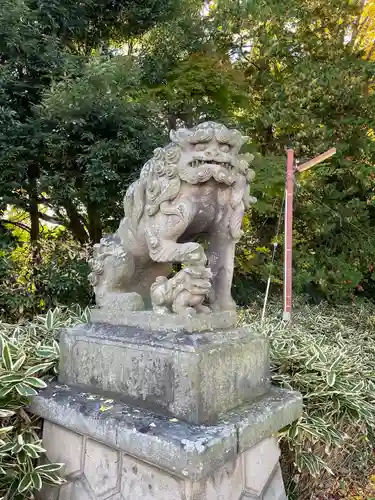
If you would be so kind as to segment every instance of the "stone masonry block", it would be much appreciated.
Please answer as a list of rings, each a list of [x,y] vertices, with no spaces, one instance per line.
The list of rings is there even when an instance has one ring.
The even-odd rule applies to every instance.
[[[84,469],[84,473],[87,481],[95,497],[106,498],[119,491],[120,479],[120,456],[119,452],[94,440],[88,439],[86,443]]]
[[[65,500],[65,497],[59,497],[61,488],[50,486],[44,485],[41,491],[37,491],[35,495],[36,500]]]
[[[71,448],[61,445],[59,434],[59,426],[63,427],[78,434],[77,438],[79,443],[82,435],[137,458],[175,476],[197,482],[234,460],[259,442],[259,438],[264,439],[271,437],[278,431],[280,422],[285,426],[300,417],[302,407],[300,394],[273,387],[267,395],[263,396],[249,406],[256,408],[252,412],[247,406],[226,415],[215,425],[195,425],[173,419],[114,400],[106,405],[106,411],[99,410],[105,399],[101,396],[53,383],[47,388],[34,397],[30,410],[53,424],[47,424],[46,428],[56,430],[56,439],[53,432],[44,435],[45,448],[60,449],[61,455],[51,455],[51,459],[65,462],[70,460]]]
[[[60,382],[81,387],[94,392],[110,395],[117,399],[168,414],[186,421],[198,424],[215,422],[219,415],[239,406],[249,403],[267,392],[270,386],[268,342],[259,332],[246,328],[189,334],[179,331],[151,331],[133,327],[113,326],[98,324],[77,326],[62,333],[61,340]]]
[[[287,496],[286,496],[282,474],[280,465],[278,464],[270,481],[265,490],[263,494],[263,500],[287,500]]]
[[[269,480],[278,462],[280,454],[278,443],[276,437],[271,437],[262,441],[244,453],[245,483],[247,490],[255,496],[259,496],[262,492],[266,484]]]
[[[123,500],[131,500],[135,499],[150,500],[185,500],[185,481],[172,476],[155,467],[149,465],[136,459],[124,454],[122,462],[121,492]]]
[[[234,460],[228,463],[215,471],[206,478],[197,483],[192,483],[191,487],[192,491],[191,500],[199,499],[206,500],[240,500],[244,489],[243,466],[243,457],[239,456]]]
[[[233,461],[214,471],[210,476],[198,482],[193,482],[187,479],[182,480],[167,474],[159,469],[156,468],[125,455],[123,458],[122,481],[122,486],[121,491],[123,500],[132,500],[136,499],[149,500],[240,500],[243,489],[242,460],[240,457]]]
[[[273,434],[288,425],[301,415],[302,411],[302,399],[301,395],[295,392],[276,388],[272,388],[269,395],[258,399],[246,407],[228,412],[227,418],[233,419],[237,421],[237,425],[239,441],[239,452],[242,453]],[[253,425],[256,421],[258,425]],[[273,428],[273,432],[269,431]]]
[[[43,445],[47,452],[47,456],[51,462],[65,463],[63,471],[61,472],[65,475],[70,475],[81,472],[83,462],[83,436],[51,422],[47,420],[44,422],[43,433]]]
[[[72,500],[73,490],[74,485],[73,482],[67,482],[67,483],[61,486],[60,489],[58,500]]]
[[[212,331],[218,329],[226,329],[235,327],[238,319],[235,311],[219,311],[208,314],[201,313],[194,316],[185,316],[174,314],[158,314],[150,310],[142,311],[126,311],[122,304],[116,303],[115,299],[112,303],[106,305],[104,309],[91,309],[91,322],[95,323],[119,326],[136,327],[141,328],[147,331],[154,330],[166,330],[174,332],[181,331],[185,333],[193,333],[207,331]]]
[[[40,500],[286,500],[278,459],[278,451],[276,439],[272,437],[277,430],[276,423],[285,420],[284,412],[291,418],[299,418],[301,395],[280,389],[272,389],[268,394],[252,404],[256,409],[252,414],[247,407],[225,416],[218,424],[210,426],[189,424],[115,401],[106,403],[106,411],[99,411],[105,398],[64,386],[54,384],[35,397],[31,410],[46,419],[43,440],[50,459],[67,463],[67,483],[60,488],[49,490],[45,489],[36,497]],[[259,443],[245,431],[245,421],[252,430],[251,436],[268,435]]]
[[[90,489],[86,482],[84,478],[83,478],[70,483],[70,488],[65,491],[65,495],[61,498],[64,500],[102,500],[101,497],[96,497]],[[60,498],[59,496],[59,500],[61,500]]]

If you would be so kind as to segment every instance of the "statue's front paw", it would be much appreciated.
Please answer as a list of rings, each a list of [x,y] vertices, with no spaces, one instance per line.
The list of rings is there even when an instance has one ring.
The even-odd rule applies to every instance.
[[[200,304],[195,307],[196,311],[201,314],[210,314],[212,312],[211,308],[205,305],[201,304]]]
[[[198,243],[196,247],[185,255],[185,262],[188,264],[192,264],[196,265],[200,264],[205,265],[207,261],[207,258],[203,249]]]
[[[170,310],[166,307],[165,306],[161,306],[153,305],[153,310],[156,314],[161,315],[163,315],[170,314]]]

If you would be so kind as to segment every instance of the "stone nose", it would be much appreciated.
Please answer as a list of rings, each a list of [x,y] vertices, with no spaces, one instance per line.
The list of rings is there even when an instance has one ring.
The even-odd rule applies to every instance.
[[[216,150],[207,150],[204,152],[204,156],[206,160],[210,161],[215,160],[220,162],[225,160],[224,159],[225,155],[221,152]]]

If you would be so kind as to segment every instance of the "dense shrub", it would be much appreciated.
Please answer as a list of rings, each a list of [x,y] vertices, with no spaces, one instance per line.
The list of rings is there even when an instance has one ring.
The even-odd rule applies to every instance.
[[[342,479],[341,486],[355,479],[357,475],[364,477],[373,458],[375,422],[375,307],[368,305],[334,308],[322,305],[314,307],[303,307],[295,314],[293,326],[289,326],[280,321],[281,315],[275,315],[264,323],[264,329],[270,339],[273,381],[284,388],[299,390],[303,394],[304,410],[302,417],[281,433],[285,469],[289,479],[290,492],[295,493],[297,500],[323,498],[325,493]],[[258,310],[245,313],[246,321],[258,321]]]
[[[88,250],[72,240],[64,233],[57,238],[41,239],[38,250],[39,254],[36,264],[33,260],[29,244],[24,243],[12,248],[8,247],[0,251],[0,317],[15,320],[22,316],[30,318],[36,314],[45,313],[49,309],[59,305],[68,306],[75,304],[88,305],[92,299],[92,290],[87,279],[89,272],[87,261],[88,255]]]
[[[67,313],[55,308],[44,317],[37,317],[31,322],[21,325],[11,325],[0,323],[0,345],[1,349],[0,372],[0,499],[9,500],[33,499],[36,490],[40,490],[43,484],[59,484],[62,480],[58,474],[61,464],[38,463],[38,459],[42,457],[45,450],[41,447],[40,432],[40,422],[35,416],[28,414],[26,408],[30,396],[35,395],[38,389],[45,387],[47,382],[55,376],[59,352],[58,345],[54,339],[58,329],[83,321],[87,321],[87,312],[79,309]]]

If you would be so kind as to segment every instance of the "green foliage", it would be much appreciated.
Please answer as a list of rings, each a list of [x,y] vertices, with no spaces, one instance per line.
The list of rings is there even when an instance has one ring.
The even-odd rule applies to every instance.
[[[25,243],[13,249],[9,248],[0,251],[0,278],[2,285],[0,289],[0,316],[9,319],[16,319],[20,317],[31,317],[58,305],[90,304],[92,297],[92,291],[88,281],[88,253],[86,249],[70,239],[63,233],[60,237],[40,240],[39,251],[40,260],[32,266],[32,259],[29,244]]]
[[[78,2],[74,0],[29,0],[30,5],[39,10],[42,23],[68,46],[71,51],[89,55],[93,49],[103,48],[110,42],[121,43],[125,39],[139,35],[161,22],[171,17],[179,6],[179,2],[175,0],[127,0],[85,0]]]
[[[205,50],[205,52],[197,52],[190,55],[166,74],[167,83],[153,87],[153,92],[163,103],[170,120],[174,121],[178,118],[184,121],[187,125],[191,126],[195,123],[207,119],[216,120],[227,124],[233,112],[239,107],[244,106],[247,95],[245,91],[245,82],[242,72],[235,69],[226,56]]]
[[[374,261],[374,145],[372,125],[374,121],[373,63],[371,58],[363,57],[362,44],[373,55],[372,23],[366,13],[371,7],[361,2],[326,2],[319,0],[241,3],[222,0],[209,3],[202,18],[198,4],[189,1],[185,15],[157,27],[141,39],[141,59],[145,82],[162,102],[170,128],[182,123],[190,125],[208,117],[237,125],[250,136],[252,141],[248,148],[256,153],[255,170],[257,174],[252,189],[258,201],[247,215],[245,235],[237,250],[235,292],[241,303],[246,304],[254,287],[263,289],[271,268],[272,245],[277,242],[279,249],[273,269],[274,291],[282,282],[283,229],[275,236],[283,201],[285,169],[285,147],[291,145],[295,149],[297,160],[303,161],[333,146],[337,147],[337,153],[331,161],[297,177],[294,234],[294,281],[296,291],[317,298],[338,301],[350,299],[355,289],[373,297],[373,276],[369,271]]]
[[[202,17],[202,2],[194,0],[184,1],[180,12],[171,20],[158,26],[145,35],[140,41],[139,56],[144,85],[152,89],[152,92],[162,104],[165,117],[169,128],[174,128],[181,123],[190,126],[206,119],[219,120],[225,123],[231,122],[235,113],[247,104],[247,88],[243,71],[233,66],[227,51],[221,51],[210,37],[210,27]]]
[[[30,397],[36,394],[38,390],[46,387],[46,383],[55,375],[59,356],[59,348],[54,338],[59,328],[88,320],[88,312],[79,310],[69,313],[57,309],[49,311],[45,317],[36,317],[33,322],[17,326],[0,323],[0,347],[1,351],[0,370],[0,494],[3,499],[34,499],[34,494],[45,484],[62,484],[64,480],[59,477],[59,471],[63,464],[47,463],[40,438],[40,423],[35,416],[28,414],[26,409]],[[45,463],[39,463],[42,458]]]
[[[235,285],[240,302],[245,305],[253,288],[264,288],[271,266],[271,255],[283,199],[286,146],[292,145],[300,162],[335,145],[337,153],[332,160],[297,177],[294,234],[294,282],[296,291],[337,302],[350,299],[355,291],[374,298],[375,283],[372,271],[375,259],[374,146],[374,73],[373,2],[307,0],[234,2],[229,0],[202,2],[198,0],[128,1],[86,0],[81,1],[5,0],[0,7],[0,236],[2,244],[13,244],[6,213],[10,205],[26,212],[32,263],[38,263],[37,241],[43,239],[42,220],[65,227],[80,244],[96,242],[105,232],[115,230],[122,213],[122,194],[155,147],[165,142],[167,129],[211,118],[235,125],[252,138],[248,149],[256,153],[255,169],[257,174],[252,190],[259,201],[246,216],[245,235],[237,250]],[[274,290],[279,288],[282,278],[282,230],[273,270]]]
[[[325,497],[322,487],[329,488],[332,475],[339,477],[354,473],[365,474],[372,461],[375,442],[375,407],[374,403],[375,379],[375,346],[373,341],[375,328],[375,310],[372,305],[358,307],[354,306],[334,309],[326,306],[310,307],[304,306],[297,310],[291,328],[280,321],[277,315],[267,319],[263,329],[271,341],[271,358],[274,383],[286,388],[300,391],[303,395],[304,409],[302,417],[281,433],[285,462],[291,485],[300,500],[309,498],[312,490],[317,497]],[[258,320],[258,313],[248,312],[247,321]]]
[[[242,69],[249,89],[247,107],[236,114],[238,124],[252,137],[252,147],[263,155],[255,163],[256,176],[252,192],[259,200],[249,213],[250,221],[238,257],[238,279],[259,280],[264,283],[269,270],[270,257],[283,198],[286,145],[295,148],[297,160],[303,161],[333,146],[337,147],[337,154],[328,164],[319,165],[297,177],[294,230],[295,291],[311,294],[313,289],[323,298],[336,301],[349,299],[358,284],[368,292],[373,289],[368,270],[374,262],[374,214],[373,193],[374,145],[372,127],[374,121],[373,62],[363,57],[357,41],[358,21],[362,14],[360,3],[307,1],[233,3],[225,1],[213,3],[210,16],[211,25],[218,28],[214,36],[217,46],[232,53],[235,68]],[[275,282],[278,286],[282,274],[282,238],[279,238],[280,250],[276,255]],[[269,250],[268,255],[262,251],[266,246]]]
[[[13,2],[7,0],[0,5],[0,129],[0,158],[2,165],[0,176],[0,213],[10,204],[26,211],[30,216],[30,240],[33,244],[33,258],[37,261],[37,252],[34,247],[40,236],[40,221],[50,217],[57,223],[69,228],[79,242],[98,241],[110,222],[108,218],[119,213],[120,196],[130,176],[148,157],[162,129],[162,123],[155,105],[145,97],[135,76],[138,70],[122,57],[114,57],[115,47],[123,44],[172,16],[179,3],[174,0],[154,1],[128,1],[86,0],[82,2],[67,0],[60,1],[24,0]],[[53,215],[43,213],[46,206]],[[108,203],[105,213],[103,199]]]
[[[43,179],[43,188],[51,205],[57,213],[63,209],[68,216],[67,224],[76,238],[81,241],[99,241],[103,230],[113,229],[122,214],[121,198],[136,172],[152,154],[153,149],[165,141],[163,123],[160,117],[160,109],[140,86],[137,68],[128,57],[118,56],[112,58],[102,57],[93,58],[84,68],[80,79],[68,79],[53,87],[45,96],[40,109],[40,115],[45,138],[45,145],[49,158],[48,171]]]

